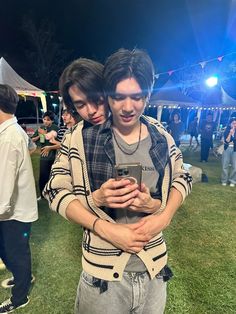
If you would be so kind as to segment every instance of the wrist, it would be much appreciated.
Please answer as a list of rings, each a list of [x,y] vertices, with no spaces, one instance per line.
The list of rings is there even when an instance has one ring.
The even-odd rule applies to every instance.
[[[97,217],[97,219],[96,217],[93,223],[91,231],[92,229],[92,232],[97,233],[95,229],[97,224],[98,224],[98,221],[102,218]]]
[[[99,197],[99,190],[100,189],[96,190],[93,192],[92,193],[93,200],[95,204],[97,207],[101,207],[103,205]]]
[[[158,199],[153,199],[152,197],[151,206],[149,207],[150,209],[150,213],[154,213],[158,211],[159,210],[161,205],[161,201]]]
[[[111,223],[105,220],[101,219],[97,219],[96,223],[95,221],[94,231],[97,235],[106,240],[110,238],[109,237],[107,234],[107,226],[111,225]]]
[[[157,217],[158,217],[158,221],[159,220],[161,219],[163,227],[162,228],[163,231],[166,227],[168,227],[172,219],[172,218],[169,214],[165,212],[165,209],[164,211],[160,213]]]

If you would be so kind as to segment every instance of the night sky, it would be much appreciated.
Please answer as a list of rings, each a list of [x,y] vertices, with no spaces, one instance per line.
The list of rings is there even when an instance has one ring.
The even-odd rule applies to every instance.
[[[93,0],[69,0],[65,1],[41,0],[28,0],[14,1],[8,0],[1,3],[0,16],[0,52],[15,69],[21,72],[25,61],[22,51],[25,45],[25,37],[21,30],[22,18],[26,15],[30,16],[37,25],[43,19],[47,18],[56,25],[56,40],[64,48],[72,51],[71,59],[83,56],[103,62],[109,54],[121,47],[128,48],[138,47],[147,50],[154,62],[157,72],[163,72],[178,68],[187,64],[191,64],[216,57],[236,50],[236,0],[230,0]]]

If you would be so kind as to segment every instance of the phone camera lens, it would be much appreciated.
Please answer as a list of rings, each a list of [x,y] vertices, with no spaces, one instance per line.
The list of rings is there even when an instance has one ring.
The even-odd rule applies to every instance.
[[[126,169],[125,171],[124,169],[124,175],[128,175],[129,173],[130,172]]]
[[[122,176],[123,172],[122,170],[118,170],[118,175],[121,176]]]

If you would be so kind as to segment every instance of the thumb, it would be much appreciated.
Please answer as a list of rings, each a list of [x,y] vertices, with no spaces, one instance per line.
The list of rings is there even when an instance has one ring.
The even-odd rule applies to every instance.
[[[149,194],[150,192],[149,188],[143,183],[141,183],[141,192]]]

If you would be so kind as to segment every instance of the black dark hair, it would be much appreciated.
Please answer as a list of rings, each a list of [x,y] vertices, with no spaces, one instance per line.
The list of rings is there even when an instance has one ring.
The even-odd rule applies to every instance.
[[[55,116],[53,112],[49,110],[50,111],[46,111],[43,115],[43,119],[45,117],[49,117],[50,120],[54,121],[54,116]]]
[[[62,111],[62,115],[64,111],[65,112],[66,112],[70,114],[74,119],[76,124],[80,121],[81,121],[81,117],[76,110],[76,109],[68,107],[68,106],[64,104],[64,108],[65,107]]]
[[[6,84],[0,84],[0,109],[4,112],[8,114],[15,114],[19,99],[19,98],[15,90],[10,86]]]
[[[152,61],[149,56],[145,51],[138,49],[128,50],[122,48],[110,56],[107,60],[104,66],[104,71],[103,73],[105,90],[108,96],[112,96],[115,92],[117,84],[121,81],[125,79],[134,77],[140,86],[145,97],[150,97],[153,88],[154,80],[154,67]]]
[[[60,93],[63,98],[63,100],[66,105],[68,109],[74,109],[74,106],[72,102],[71,98],[69,94],[69,88],[74,85],[82,92],[86,95],[87,99],[95,103],[99,103],[101,99],[104,99],[103,78],[103,65],[100,63],[89,59],[83,58],[79,58],[71,63],[70,65],[66,67],[61,76],[59,80],[59,87]]]
[[[172,113],[172,120],[174,120],[174,116],[177,115],[178,116],[178,120],[181,120],[181,116],[179,112],[175,111]]]

